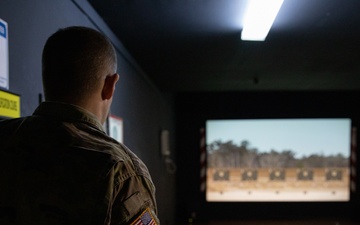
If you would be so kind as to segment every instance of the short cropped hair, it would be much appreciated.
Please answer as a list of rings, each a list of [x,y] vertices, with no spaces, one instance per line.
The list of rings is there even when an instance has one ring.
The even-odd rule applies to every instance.
[[[112,69],[116,72],[117,59],[115,50],[108,38],[99,32],[93,29],[84,27],[74,26],[59,30],[49,37],[44,47],[42,57],[42,74],[45,98],[51,101],[59,101],[71,99],[77,101],[87,97],[91,93],[98,87],[101,77],[104,76],[108,68]]]

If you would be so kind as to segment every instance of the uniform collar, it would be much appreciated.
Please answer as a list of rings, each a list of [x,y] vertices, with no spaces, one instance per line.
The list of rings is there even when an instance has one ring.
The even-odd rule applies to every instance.
[[[34,112],[33,115],[51,117],[56,120],[71,122],[78,122],[85,123],[94,127],[104,132],[105,132],[104,128],[98,118],[93,114],[87,110],[78,106],[70,104],[58,102],[53,102],[47,101],[41,103]]]

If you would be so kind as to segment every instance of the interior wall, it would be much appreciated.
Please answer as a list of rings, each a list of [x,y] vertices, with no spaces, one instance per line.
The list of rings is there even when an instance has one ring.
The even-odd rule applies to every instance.
[[[162,157],[160,153],[160,130],[165,129],[170,130],[170,140],[174,142],[174,133],[173,110],[169,100],[162,95],[146,77],[146,76],[112,32],[85,0],[34,0],[30,1],[24,0],[2,0],[0,8],[0,18],[8,23],[9,53],[9,91],[21,95],[21,116],[30,116],[40,102],[39,97],[43,95],[41,76],[41,52],[47,38],[53,33],[60,28],[75,25],[92,27],[101,31],[111,38],[117,50],[118,58],[118,71],[121,76],[115,92],[111,113],[123,119],[124,127],[124,144],[134,151],[147,165],[157,190],[157,198],[159,213],[159,217],[163,224],[174,224],[175,210],[175,175],[167,171]]]
[[[352,125],[359,129],[360,121],[360,111],[358,104],[360,95],[359,91],[345,92],[307,91],[309,92],[247,92],[225,93],[182,93],[175,97],[176,124],[180,124],[177,128],[177,147],[178,173],[183,175],[177,178],[178,185],[177,216],[180,221],[186,221],[190,218],[201,221],[244,220],[286,220],[313,219],[321,221],[321,218],[330,219],[341,219],[360,220],[357,212],[360,202],[358,191],[351,193],[351,202],[326,202],[318,203],[312,202],[302,203],[298,202],[286,203],[282,202],[272,203],[261,202],[257,203],[246,202],[242,203],[230,202],[216,202],[210,203],[205,201],[205,193],[200,191],[200,129],[205,127],[206,119],[242,119],[277,118],[352,118]],[[359,176],[357,176],[356,183],[359,190]],[[359,174],[359,166],[357,166],[357,174]],[[356,139],[359,140],[359,131]],[[359,154],[357,154],[357,162],[359,159]]]

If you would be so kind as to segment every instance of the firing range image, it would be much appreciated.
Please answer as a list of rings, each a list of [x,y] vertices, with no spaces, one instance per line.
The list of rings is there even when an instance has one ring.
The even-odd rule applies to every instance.
[[[327,145],[323,145],[322,152],[317,151],[301,152],[293,150],[291,147],[279,150],[272,148],[266,151],[260,151],[256,144],[251,144],[252,139],[244,139],[240,141],[231,140],[223,141],[220,138],[211,142],[207,142],[207,185],[206,197],[207,201],[348,201],[350,198],[350,175],[349,166],[350,158],[350,126],[348,122],[344,130],[339,131],[339,126],[329,131],[330,132],[341,132],[336,135],[340,140],[330,140],[329,133],[326,134],[326,139],[318,135],[317,142],[328,140],[328,144],[333,145],[337,142],[344,140],[344,146],[330,152],[325,149]],[[316,133],[312,133],[305,129],[304,132],[316,138]],[[311,139],[301,139],[300,142],[307,140],[312,143]],[[276,129],[272,129],[273,134],[276,133]],[[295,149],[300,148],[294,143]],[[269,136],[276,137],[269,133]],[[344,133],[348,128],[349,131]]]

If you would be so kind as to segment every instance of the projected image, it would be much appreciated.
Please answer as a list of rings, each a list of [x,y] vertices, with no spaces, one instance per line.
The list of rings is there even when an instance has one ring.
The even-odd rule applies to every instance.
[[[350,173],[349,169],[351,146],[351,119],[260,119],[258,120],[209,120],[206,124],[207,168],[207,182],[206,197],[207,201],[262,201],[266,202],[281,201],[350,201],[350,187],[349,183]]]

